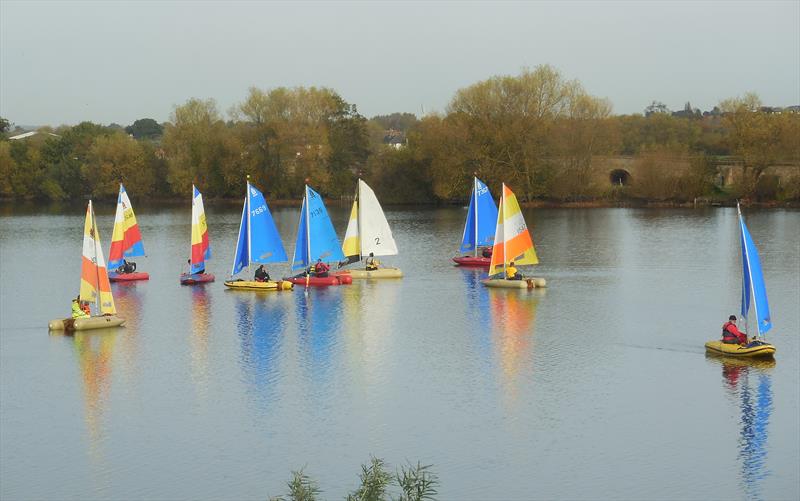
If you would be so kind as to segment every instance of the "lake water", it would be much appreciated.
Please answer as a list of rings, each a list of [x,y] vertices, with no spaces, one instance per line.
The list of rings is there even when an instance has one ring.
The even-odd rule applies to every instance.
[[[463,208],[386,210],[401,253],[383,261],[405,270],[402,281],[356,282],[351,286],[263,294],[227,291],[221,281],[230,271],[241,208],[206,203],[214,258],[207,267],[219,280],[206,286],[182,287],[177,282],[189,252],[189,206],[136,208],[148,256],[137,260],[150,281],[113,286],[117,306],[128,326],[109,332],[48,335],[47,321],[67,315],[78,288],[84,206],[48,210],[0,208],[0,499],[261,499],[285,493],[290,470],[302,468],[321,484],[323,499],[339,499],[356,487],[361,464],[374,454],[395,467],[412,462],[431,463],[440,480],[439,499],[742,499],[798,499],[800,488],[800,211],[746,210],[746,220],[762,255],[774,326],[768,338],[778,346],[775,364],[751,364],[707,358],[702,343],[717,336],[728,314],[738,314],[741,282],[736,209],[658,210],[654,209],[526,210],[541,263],[534,273],[549,280],[547,290],[519,291],[484,289],[478,272],[451,266],[466,212]],[[273,209],[287,252],[292,253],[298,208]],[[104,249],[107,254],[114,206],[100,203],[98,213]],[[330,208],[339,235],[343,235],[349,208]],[[286,267],[275,267],[272,276],[284,275]]]

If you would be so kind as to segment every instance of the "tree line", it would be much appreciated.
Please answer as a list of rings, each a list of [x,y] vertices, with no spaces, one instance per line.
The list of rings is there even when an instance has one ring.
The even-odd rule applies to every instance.
[[[800,114],[765,112],[756,94],[722,100],[713,114],[690,112],[673,114],[654,102],[644,114],[614,115],[610,101],[589,94],[578,80],[569,80],[551,66],[539,66],[516,75],[493,77],[458,90],[443,112],[420,117],[402,112],[368,119],[332,89],[313,87],[261,89],[252,87],[245,99],[223,114],[213,99],[191,99],[175,107],[167,124],[141,118],[126,128],[84,122],[75,126],[45,127],[32,137],[10,141],[9,120],[0,118],[0,198],[76,199],[85,197],[114,198],[121,181],[136,198],[185,197],[194,183],[210,198],[239,198],[247,175],[273,199],[298,199],[306,179],[327,197],[351,197],[357,177],[363,177],[387,203],[418,203],[463,200],[469,192],[472,174],[477,174],[495,191],[503,181],[511,186],[522,200],[577,201],[610,198],[686,201],[698,197],[800,200],[800,176],[777,180],[764,172],[774,164],[800,165]],[[597,166],[604,158],[630,156],[637,173],[627,186],[616,187],[596,177]],[[731,186],[719,186],[717,164],[728,162],[737,165],[739,175]]]

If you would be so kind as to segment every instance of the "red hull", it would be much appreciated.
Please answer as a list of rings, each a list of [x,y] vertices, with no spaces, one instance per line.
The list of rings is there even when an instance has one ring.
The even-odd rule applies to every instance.
[[[202,274],[191,274],[185,273],[181,274],[180,281],[181,285],[191,285],[205,283],[213,282],[215,279],[214,275],[206,273]]]
[[[149,274],[146,272],[137,272],[120,274],[115,272],[109,272],[108,277],[111,282],[124,282],[128,281],[149,280]]]
[[[352,277],[343,274],[341,275],[330,275],[327,277],[308,277],[308,279],[304,276],[293,277],[284,279],[296,285],[304,287],[307,285],[316,287],[323,286],[334,286],[352,284]]]
[[[481,267],[490,268],[491,258],[479,257],[463,256],[451,258],[457,265],[471,267]]]

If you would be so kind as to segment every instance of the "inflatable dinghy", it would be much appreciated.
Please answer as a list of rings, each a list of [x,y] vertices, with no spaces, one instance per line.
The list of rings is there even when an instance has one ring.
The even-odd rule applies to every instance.
[[[543,278],[535,278],[532,277],[528,278],[524,278],[521,280],[491,279],[485,279],[481,281],[487,287],[501,288],[524,289],[542,288],[546,287],[546,280]]]
[[[484,257],[462,256],[451,258],[456,264],[460,266],[471,267],[478,267],[489,268],[491,260],[492,259]]]
[[[399,268],[380,268],[376,270],[354,269],[340,271],[336,272],[336,276],[348,276],[354,279],[378,279],[399,278],[403,278],[403,273]]]
[[[276,291],[291,290],[293,287],[292,283],[285,280],[277,281],[264,281],[264,282],[248,280],[230,280],[224,282],[225,286],[233,290],[267,291]]]
[[[146,272],[138,272],[126,273],[108,272],[109,281],[114,282],[139,281],[140,280],[149,280],[149,274]]]
[[[307,278],[305,275],[296,276],[284,279],[296,285],[304,287],[307,285],[316,287],[325,286],[330,286],[347,285],[352,283],[352,278],[347,274],[338,274],[336,275],[330,275],[326,277],[316,277],[312,276]]]
[[[56,331],[68,331],[66,332],[88,330],[104,328],[120,326],[124,324],[125,320],[115,315],[104,315],[100,316],[96,316],[80,318],[69,318],[53,320],[49,322],[49,330]]]
[[[705,343],[705,347],[708,353],[713,353],[713,354],[739,358],[772,358],[776,350],[775,345],[760,341],[754,341],[745,346],[725,343],[719,340],[715,340]]]
[[[180,277],[180,281],[181,285],[192,285],[213,282],[215,281],[215,277],[213,274],[205,273],[199,274],[201,273],[188,274],[190,273],[183,273]]]

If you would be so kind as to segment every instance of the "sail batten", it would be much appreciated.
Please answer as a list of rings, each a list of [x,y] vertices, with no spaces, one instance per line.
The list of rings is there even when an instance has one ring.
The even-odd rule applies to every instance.
[[[115,269],[122,265],[125,258],[128,257],[145,256],[145,252],[140,231],[138,225],[130,200],[124,187],[121,183],[117,204],[110,248],[108,265],[111,270]]]

